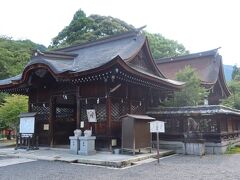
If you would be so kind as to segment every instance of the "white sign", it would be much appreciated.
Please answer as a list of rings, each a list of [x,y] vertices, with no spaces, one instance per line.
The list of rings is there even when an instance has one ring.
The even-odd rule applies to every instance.
[[[165,131],[165,122],[161,121],[154,121],[150,122],[150,131],[151,133],[155,133],[159,132],[164,133]]]
[[[96,116],[96,112],[95,109],[88,109],[87,112],[88,122],[97,122]]]
[[[35,121],[35,117],[21,117],[20,120],[20,133],[27,133],[25,134],[30,133],[34,133]]]
[[[48,131],[49,129],[49,124],[44,124],[43,129],[43,130]]]

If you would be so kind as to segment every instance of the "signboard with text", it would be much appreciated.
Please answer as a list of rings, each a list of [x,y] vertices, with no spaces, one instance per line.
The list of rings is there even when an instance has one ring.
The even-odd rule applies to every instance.
[[[153,133],[164,133],[165,131],[165,122],[161,121],[154,121],[150,122],[150,132]]]

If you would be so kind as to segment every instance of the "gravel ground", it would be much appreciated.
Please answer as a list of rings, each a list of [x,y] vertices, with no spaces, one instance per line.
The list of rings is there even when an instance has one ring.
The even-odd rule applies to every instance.
[[[113,179],[122,180],[128,179],[133,180],[154,180],[158,179],[165,180],[171,180],[175,179],[180,180],[209,180],[207,179],[216,180],[240,180],[240,155],[210,155],[202,157],[184,156],[178,155],[159,160],[160,164],[154,162],[128,168],[124,169],[113,169],[101,167],[78,165],[59,162],[38,161],[4,167],[0,168],[0,179],[3,180],[20,179],[29,180],[41,179],[48,180],[48,179],[55,180],[62,179],[79,180],[83,179],[92,180],[98,179],[99,180],[115,180]]]

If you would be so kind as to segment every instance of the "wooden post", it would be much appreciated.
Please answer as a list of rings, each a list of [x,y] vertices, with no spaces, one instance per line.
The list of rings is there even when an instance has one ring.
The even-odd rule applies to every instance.
[[[159,165],[159,157],[160,159],[159,152],[159,132],[157,132],[157,153],[158,163]]]
[[[107,124],[107,133],[109,145],[109,151],[112,151],[112,145],[111,141],[112,129],[111,130],[112,126],[111,124],[112,118],[111,119],[112,109],[112,103],[109,91],[109,87],[107,83],[106,84],[106,98],[107,96],[106,103],[106,108]]]
[[[54,141],[54,128],[56,113],[56,106],[55,99],[56,101],[55,97],[51,97],[50,101],[50,105],[49,109],[50,109],[49,126],[49,143],[50,147],[53,147]]]
[[[109,150],[112,151],[111,138],[111,131],[112,133],[111,127],[112,129],[111,125],[112,117],[111,119],[112,108],[112,104],[111,99],[108,95],[106,102],[107,100],[106,104],[107,103],[106,109],[107,119],[107,125],[108,129],[107,131],[109,142]]]
[[[76,125],[76,129],[80,129],[81,114],[81,110],[80,97],[80,88],[81,87],[77,86],[76,93],[77,108],[77,114]]]
[[[129,84],[127,87],[128,99],[128,113],[131,114],[132,112],[131,106],[132,106],[131,92],[131,89],[129,88]]]

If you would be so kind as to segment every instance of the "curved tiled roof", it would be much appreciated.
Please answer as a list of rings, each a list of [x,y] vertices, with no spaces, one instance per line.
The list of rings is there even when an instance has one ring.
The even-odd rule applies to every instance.
[[[223,89],[225,94],[228,96],[231,94],[226,84],[223,68],[222,59],[221,55],[218,54],[218,50],[219,48],[211,50],[197,53],[186,55],[175,57],[156,59],[155,61],[158,67],[158,68],[166,78],[176,80],[176,74],[187,66],[191,66],[195,71],[201,81],[201,84],[207,88],[207,89],[211,89],[218,81],[220,83]]]
[[[202,82],[204,84],[215,84],[218,78],[220,68],[221,64],[221,56],[217,53],[217,49],[216,49],[208,51],[187,55],[176,57],[168,58],[164,58],[155,60],[159,69],[163,74],[167,78],[172,79],[176,79],[176,74],[187,66],[191,66],[195,71]]]
[[[197,114],[203,114],[201,115],[207,114],[205,115],[214,114],[229,114],[236,115],[240,116],[240,110],[233,109],[225,106],[219,105],[205,105],[203,106],[193,106],[175,107],[168,107],[152,108],[148,110],[147,114],[150,115],[182,115],[187,116]]]
[[[141,50],[143,46],[147,44],[147,40],[144,34],[138,31],[129,32],[114,36],[83,44],[71,46],[47,52],[36,51],[29,62],[26,66],[23,72],[27,69],[32,67],[32,66],[41,64],[49,67],[52,72],[57,75],[64,73],[78,73],[87,71],[101,67],[110,62],[115,58],[118,57],[126,64],[128,64],[128,61],[132,58]],[[177,86],[181,86],[183,83],[175,81],[168,80],[163,77],[152,59],[150,58],[153,66],[151,67],[154,69],[152,73],[143,72],[135,68],[134,70],[138,72],[154,79],[160,79],[168,84]],[[19,75],[15,77],[0,81],[0,85],[10,84],[14,81],[21,80],[23,75]]]

